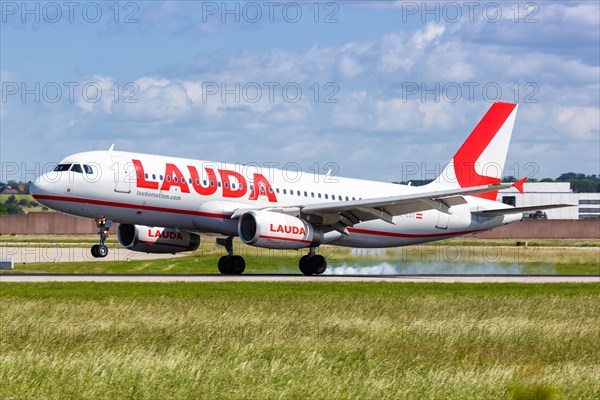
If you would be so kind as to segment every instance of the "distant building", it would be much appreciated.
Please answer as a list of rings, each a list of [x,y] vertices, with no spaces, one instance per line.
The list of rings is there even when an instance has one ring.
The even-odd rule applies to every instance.
[[[536,182],[530,183],[526,182],[524,185],[524,194],[519,193],[517,189],[513,187],[499,191],[497,201],[517,207],[521,207],[545,204],[573,204],[575,207],[569,207],[545,210],[544,211],[548,219],[568,219],[572,220],[581,219],[600,219],[600,193],[573,193],[568,182]]]
[[[19,193],[17,189],[15,189],[10,186],[3,187],[5,188],[1,190],[0,194],[17,194]]]

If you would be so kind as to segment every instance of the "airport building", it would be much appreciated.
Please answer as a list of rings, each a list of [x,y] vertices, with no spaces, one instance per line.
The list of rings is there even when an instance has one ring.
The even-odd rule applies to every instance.
[[[519,207],[531,206],[545,204],[571,204],[575,206],[545,210],[543,211],[548,219],[567,219],[572,220],[595,219],[600,219],[600,193],[573,193],[569,182],[526,182],[524,185],[524,194],[519,193],[517,189],[513,187],[499,191],[497,201],[514,206]],[[526,218],[543,218],[543,214],[526,213]]]

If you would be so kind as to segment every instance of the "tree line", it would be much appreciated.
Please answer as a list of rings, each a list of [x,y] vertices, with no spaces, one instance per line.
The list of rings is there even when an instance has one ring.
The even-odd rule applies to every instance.
[[[570,172],[561,174],[557,179],[547,178],[540,179],[532,178],[528,178],[526,182],[569,182],[571,189],[574,193],[596,193],[600,192],[600,176],[595,174],[588,175],[581,173]],[[393,183],[410,184],[414,186],[419,186],[424,185],[433,181],[432,179],[428,180],[413,180],[398,182]],[[515,182],[519,179],[513,176],[506,176],[502,178],[502,182]]]

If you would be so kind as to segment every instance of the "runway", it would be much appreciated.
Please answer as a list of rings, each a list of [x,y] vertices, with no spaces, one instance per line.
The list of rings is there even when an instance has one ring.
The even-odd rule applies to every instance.
[[[235,276],[230,276],[213,274],[197,275],[184,275],[148,274],[142,275],[126,274],[8,274],[0,274],[0,283],[23,282],[134,282],[143,283],[206,282],[309,282],[416,282],[463,283],[600,283],[600,275],[345,275],[309,276],[285,274],[251,274]]]
[[[4,243],[0,243],[0,259],[12,259],[15,264],[44,263],[90,262],[122,261],[145,260],[149,260],[180,257],[184,253],[172,254],[149,254],[141,252],[134,252],[124,248],[116,244],[109,245],[109,253],[107,257],[103,258],[95,258],[91,255],[90,248],[92,244],[81,245],[68,243],[12,243],[8,245]]]

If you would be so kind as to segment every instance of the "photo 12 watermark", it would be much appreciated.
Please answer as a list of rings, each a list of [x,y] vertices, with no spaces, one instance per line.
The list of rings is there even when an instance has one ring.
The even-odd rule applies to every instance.
[[[71,24],[83,22],[93,24],[104,22],[119,24],[134,24],[139,23],[140,6],[137,2],[129,1],[124,2],[118,1],[104,1],[100,2],[94,1],[1,1],[0,5],[1,19],[2,23],[11,23],[18,22],[24,24],[53,24],[66,23]]]
[[[514,82],[510,83],[465,81],[465,82],[413,82],[401,82],[402,102],[417,101],[424,103],[429,102],[441,103],[440,102],[456,103],[460,101],[465,101],[472,103],[481,100],[491,103],[502,100],[517,103],[539,103],[538,92],[540,91],[538,82],[524,82],[526,83]]]
[[[338,95],[340,88],[338,82],[313,82],[309,84],[302,84],[294,81],[282,82],[271,81],[259,82],[226,82],[204,81],[201,86],[202,92],[202,102],[205,103],[216,100],[222,103],[236,103],[234,104],[247,103],[252,104],[260,102],[275,103],[281,102],[290,103],[297,103],[304,99],[316,103],[339,103]]]
[[[498,176],[511,177],[517,180],[524,177],[535,178],[539,172],[539,164],[535,162],[512,162],[503,166],[498,163],[491,162],[485,163],[467,163],[463,165],[455,164],[451,164],[453,168],[446,168],[449,163],[431,162],[433,163],[404,161],[400,165],[399,174],[402,181],[406,182],[413,181],[429,181],[444,180],[444,182],[458,183],[457,178],[463,176],[471,178],[475,170],[487,176]]]
[[[294,2],[262,1],[202,1],[201,6],[201,23],[217,22],[222,23],[248,23],[252,24],[261,23],[272,23],[282,22],[294,24],[305,21],[315,23],[334,24],[339,22],[339,3],[330,1],[322,2]]]
[[[449,24],[466,22],[471,23],[497,23],[504,19],[516,23],[523,23],[528,24],[539,23],[539,6],[537,2],[528,1],[522,2],[470,1],[403,1],[398,2],[401,13],[401,19],[404,24],[413,21],[419,21],[423,23],[433,22],[438,23],[445,23]]]
[[[57,103],[61,102],[76,103],[80,102],[94,104],[103,100],[113,103],[139,103],[138,95],[140,88],[136,82],[127,82],[123,83],[115,82],[88,81],[84,82],[72,81],[65,81],[61,82],[51,81],[47,82],[3,81],[0,86],[1,98],[1,102],[4,104],[15,101],[23,103]]]

